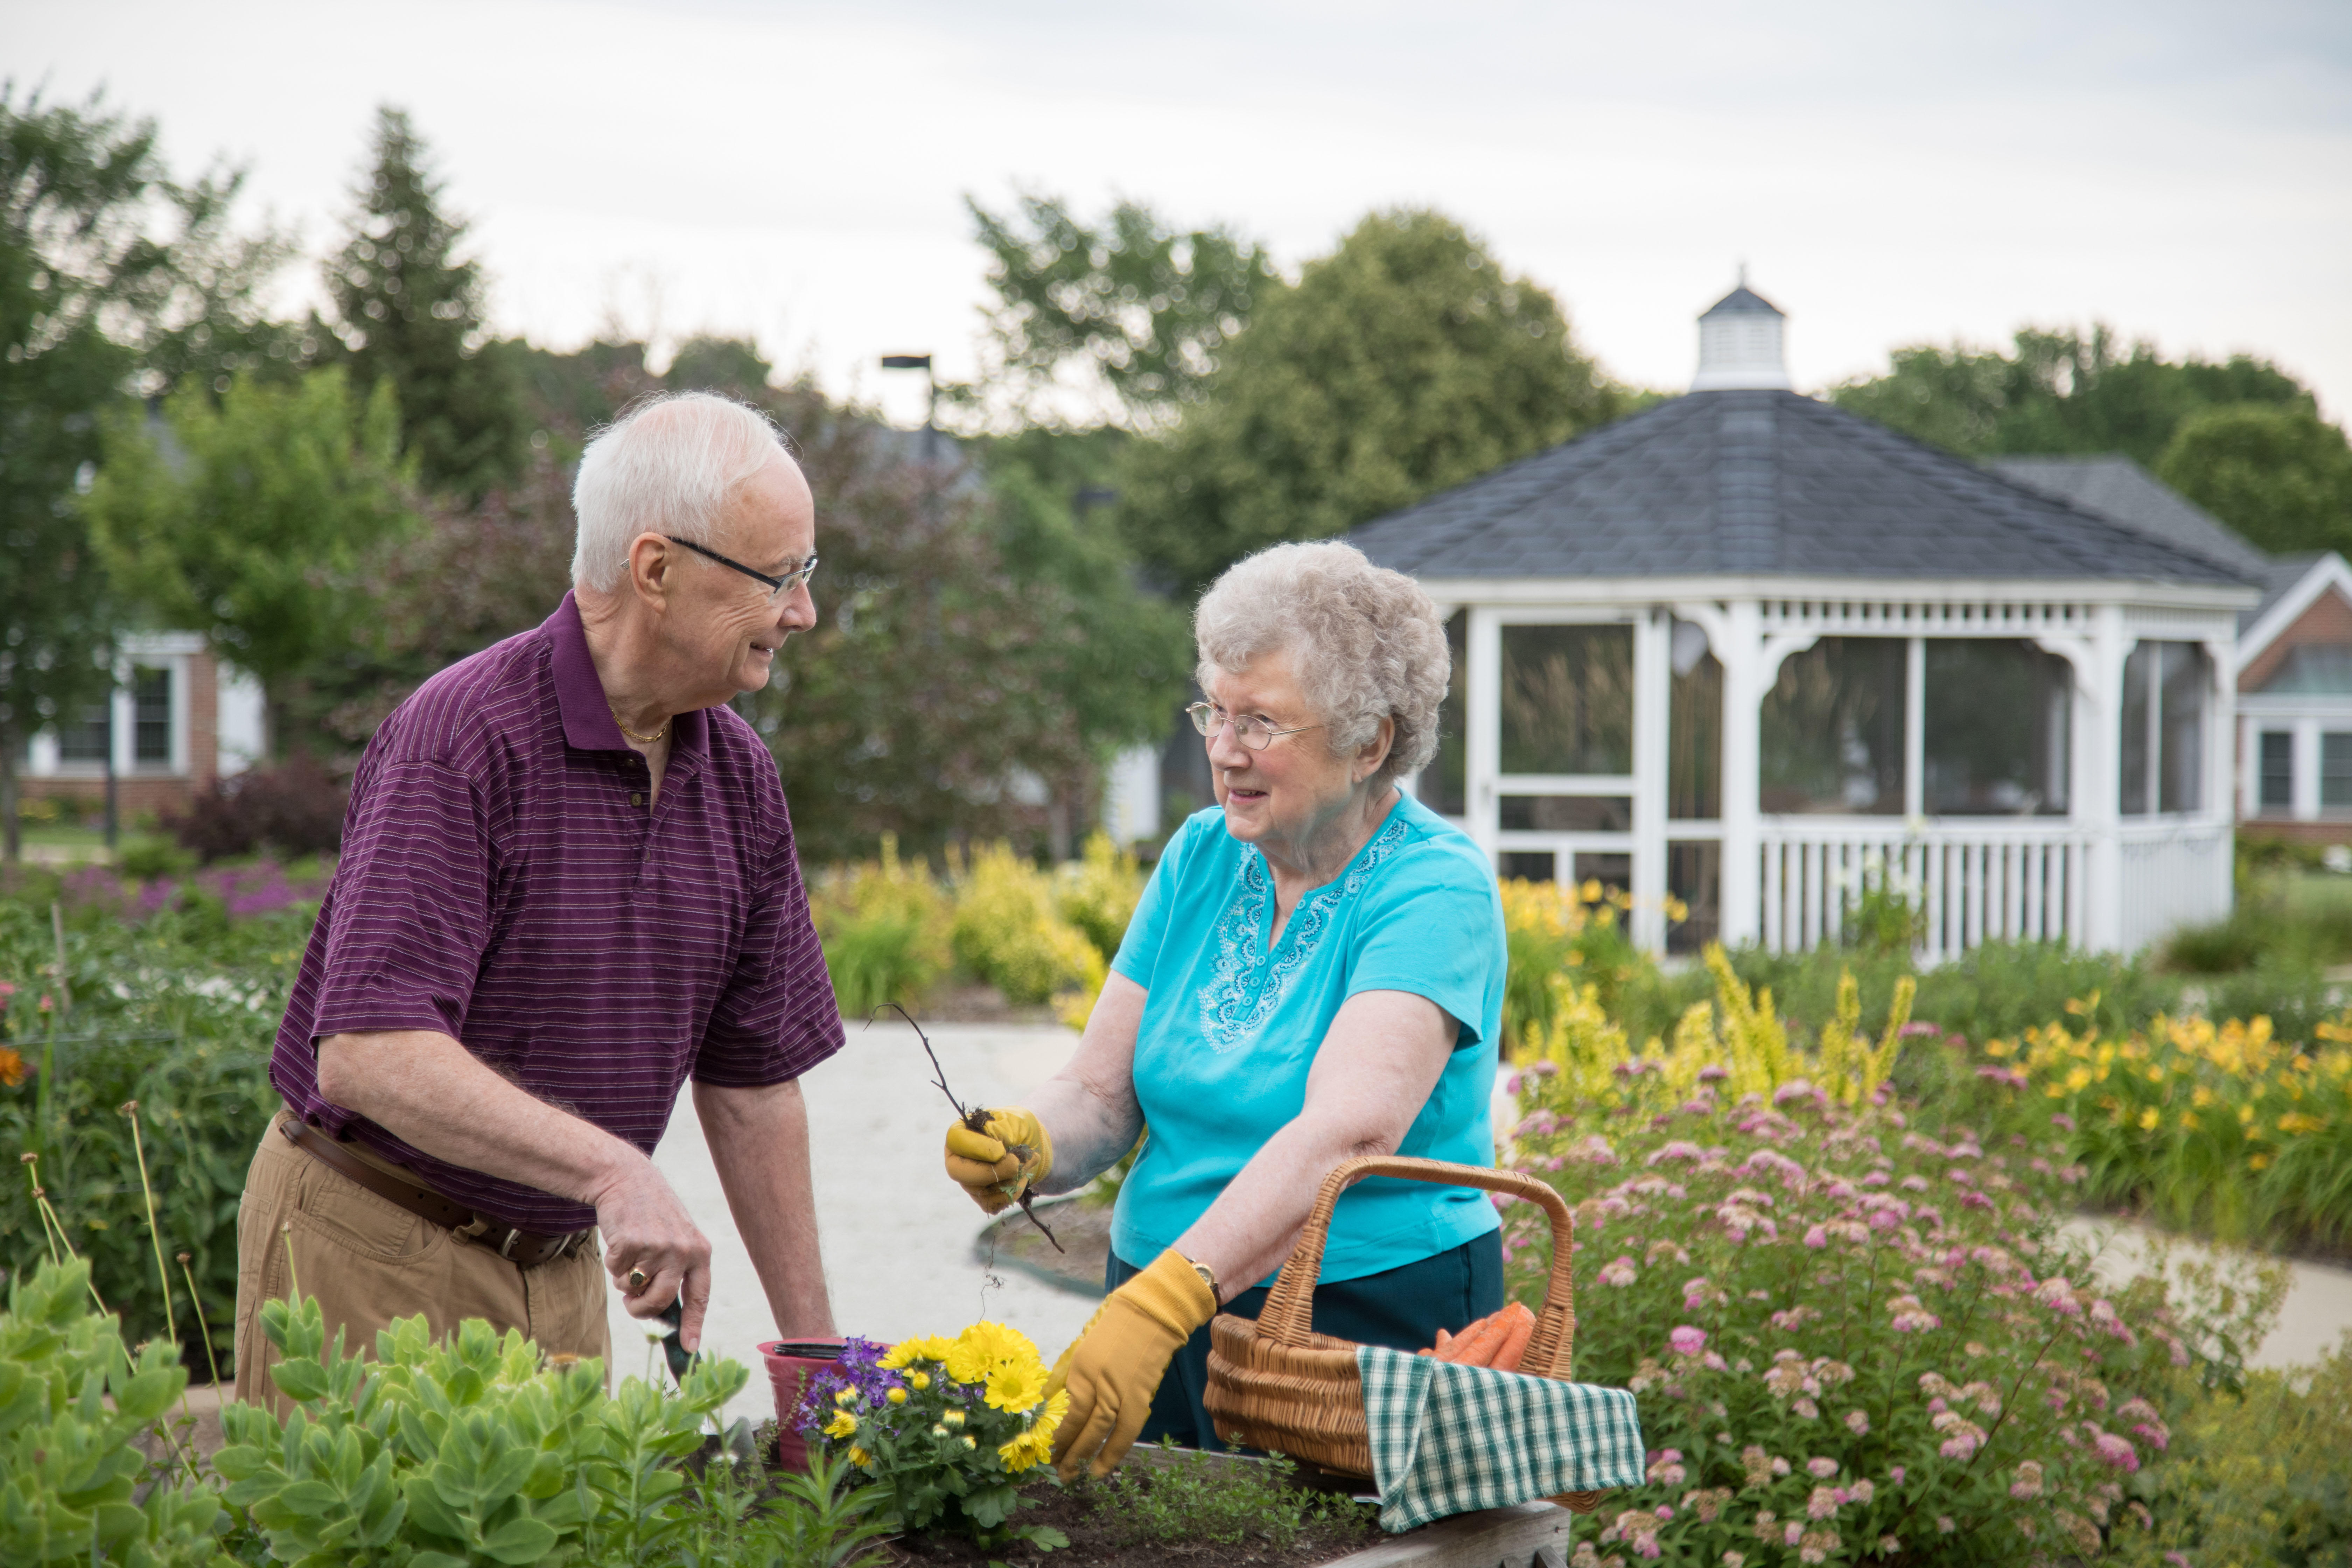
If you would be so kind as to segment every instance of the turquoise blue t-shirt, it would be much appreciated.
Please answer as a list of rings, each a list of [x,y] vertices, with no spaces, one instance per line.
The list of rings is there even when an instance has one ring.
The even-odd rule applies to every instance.
[[[1220,808],[1197,813],[1171,837],[1140,900],[1113,966],[1149,993],[1137,1038],[1133,1081],[1150,1135],[1121,1189],[1113,1219],[1112,1247],[1129,1264],[1147,1265],[1192,1226],[1254,1154],[1303,1110],[1308,1071],[1341,1004],[1362,991],[1402,991],[1429,998],[1460,1025],[1454,1051],[1398,1152],[1489,1167],[1495,1156],[1489,1108],[1507,969],[1506,939],[1496,885],[1486,858],[1465,835],[1405,795],[1336,880],[1304,896],[1269,952],[1275,886],[1263,855],[1228,834]],[[1346,1280],[1424,1259],[1498,1227],[1498,1215],[1480,1191],[1373,1177],[1350,1187],[1337,1206],[1320,1278]]]

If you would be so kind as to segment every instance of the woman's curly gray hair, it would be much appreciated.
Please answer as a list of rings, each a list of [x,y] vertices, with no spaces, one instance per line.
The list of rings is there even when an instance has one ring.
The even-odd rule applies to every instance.
[[[1374,782],[1418,772],[1438,749],[1438,709],[1449,688],[1450,655],[1442,622],[1431,599],[1410,576],[1372,564],[1351,544],[1325,542],[1278,545],[1240,561],[1219,577],[1198,604],[1194,628],[1203,689],[1217,671],[1240,672],[1265,654],[1289,650],[1301,692],[1327,729],[1333,754],[1347,754],[1374,738],[1381,717],[1394,721],[1393,744]]]

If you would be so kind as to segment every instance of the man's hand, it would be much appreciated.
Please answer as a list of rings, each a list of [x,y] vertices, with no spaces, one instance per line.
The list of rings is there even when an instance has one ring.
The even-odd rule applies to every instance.
[[[698,1351],[710,1293],[710,1244],[652,1162],[642,1157],[593,1199],[599,1229],[605,1245],[604,1263],[630,1316],[651,1319],[677,1301],[683,1304],[679,1342],[688,1352]]]

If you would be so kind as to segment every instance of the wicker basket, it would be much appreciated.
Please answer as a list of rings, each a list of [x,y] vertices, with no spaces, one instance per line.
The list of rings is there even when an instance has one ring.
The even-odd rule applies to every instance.
[[[1518,1173],[1408,1157],[1360,1157],[1342,1162],[1326,1179],[1291,1253],[1256,1320],[1222,1313],[1213,1319],[1205,1404],[1223,1441],[1281,1453],[1338,1475],[1369,1479],[1372,1468],[1355,1343],[1311,1331],[1312,1299],[1336,1203],[1347,1185],[1365,1176],[1388,1176],[1505,1193],[1540,1204],[1550,1219],[1555,1251],[1546,1299],[1518,1369],[1528,1374],[1570,1380],[1572,1344],[1572,1218],[1563,1199],[1545,1184]],[[1580,1513],[1598,1506],[1599,1492],[1576,1492],[1551,1500]]]

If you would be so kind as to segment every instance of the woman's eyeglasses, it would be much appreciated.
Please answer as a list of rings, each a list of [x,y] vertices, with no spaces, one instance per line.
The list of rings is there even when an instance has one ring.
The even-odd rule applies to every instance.
[[[1184,710],[1198,731],[1204,736],[1213,735],[1222,727],[1231,724],[1235,740],[1243,746],[1252,751],[1264,751],[1276,737],[1323,728],[1321,724],[1285,729],[1274,728],[1262,719],[1232,715],[1209,702],[1195,702]]]

